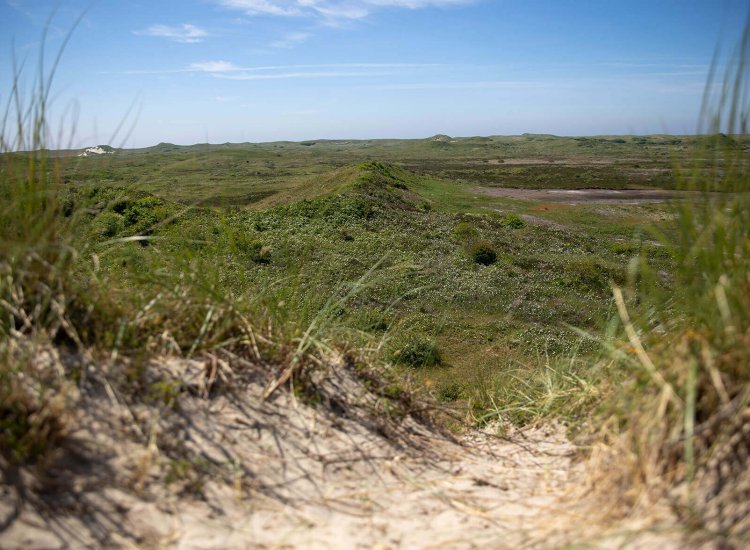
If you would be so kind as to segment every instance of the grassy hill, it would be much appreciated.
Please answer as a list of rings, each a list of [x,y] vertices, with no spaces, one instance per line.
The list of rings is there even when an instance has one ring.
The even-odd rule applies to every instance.
[[[141,156],[129,156],[107,166],[110,178],[99,183],[67,184],[65,197],[71,208],[88,212],[80,221],[80,246],[101,247],[100,274],[112,288],[137,288],[135,310],[146,306],[187,270],[211,295],[237,297],[280,318],[274,322],[299,335],[324,310],[327,322],[341,329],[350,345],[378,345],[383,361],[392,362],[409,377],[419,378],[437,398],[461,403],[482,418],[492,412],[492,404],[502,401],[518,420],[540,415],[538,393],[551,391],[544,386],[548,368],[562,362],[570,370],[570,350],[577,349],[581,360],[597,350],[573,329],[594,330],[607,318],[611,281],[624,283],[626,259],[641,251],[666,268],[668,260],[656,245],[642,240],[642,226],[668,215],[659,204],[608,206],[540,208],[534,203],[474,195],[468,185],[417,174],[397,164],[371,161],[300,176],[280,188],[255,187],[234,174],[226,159],[241,153],[224,151],[174,162],[189,173],[198,161],[245,189],[246,208],[240,208],[225,196],[210,196],[191,205],[171,199],[175,192],[153,194],[140,185],[114,187],[113,182],[125,182],[130,171],[143,169]],[[483,245],[492,252],[487,266],[475,256]],[[335,302],[354,288],[353,294],[328,311],[332,297]],[[162,161],[153,164],[176,175],[176,168]],[[213,184],[196,182],[193,196]],[[177,184],[180,194],[190,187]],[[180,345],[190,349],[189,339]]]

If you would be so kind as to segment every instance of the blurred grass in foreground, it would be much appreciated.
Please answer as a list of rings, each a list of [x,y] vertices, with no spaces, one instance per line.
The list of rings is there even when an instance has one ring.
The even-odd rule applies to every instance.
[[[610,389],[604,393],[601,432],[609,444],[615,441],[622,478],[614,476],[602,481],[607,491],[620,483],[618,494],[628,506],[646,497],[657,497],[668,487],[679,512],[689,525],[716,535],[747,541],[750,529],[747,495],[750,442],[750,227],[750,156],[736,137],[744,137],[750,115],[748,65],[750,58],[750,25],[718,84],[712,76],[706,88],[701,129],[705,135],[691,159],[675,169],[677,188],[693,193],[687,199],[674,204],[675,215],[666,232],[658,235],[664,247],[674,259],[674,274],[659,273],[645,257],[635,258],[630,264],[628,285],[613,289],[623,341],[612,340],[607,373]]]

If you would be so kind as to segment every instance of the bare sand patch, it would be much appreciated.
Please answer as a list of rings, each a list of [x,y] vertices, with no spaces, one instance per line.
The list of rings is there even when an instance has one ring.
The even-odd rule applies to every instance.
[[[578,449],[566,438],[563,426],[551,425],[497,434],[495,429],[473,430],[457,438],[410,415],[397,419],[379,419],[378,400],[345,364],[331,365],[319,382],[324,400],[320,404],[305,403],[283,388],[267,401],[261,399],[268,382],[262,371],[233,370],[227,362],[210,362],[217,381],[231,384],[235,391],[215,394],[204,383],[206,361],[167,359],[151,362],[149,369],[178,377],[196,389],[181,397],[179,408],[126,404],[101,385],[111,373],[103,368],[81,388],[78,425],[64,459],[46,471],[44,481],[30,472],[6,467],[0,502],[0,547],[7,549],[64,548],[169,548],[192,549],[285,548],[397,549],[402,548],[548,548],[588,541],[601,548],[657,542],[663,548],[677,547],[680,541],[674,534],[653,534],[654,519],[606,525],[580,489],[586,486],[586,469]]]

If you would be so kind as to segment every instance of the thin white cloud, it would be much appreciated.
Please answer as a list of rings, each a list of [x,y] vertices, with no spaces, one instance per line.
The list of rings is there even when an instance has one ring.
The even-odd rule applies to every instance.
[[[270,73],[251,73],[247,72],[237,73],[226,73],[220,72],[211,74],[216,78],[228,80],[246,81],[255,80],[299,79],[322,78],[343,78],[388,76],[394,73],[386,72],[380,72],[358,71],[349,72],[345,71],[312,71],[310,72],[292,72]]]
[[[425,67],[435,67],[440,65],[430,64],[370,63],[324,64],[241,67],[230,62],[222,60],[193,63],[181,70],[167,72],[177,72],[190,73],[195,72],[206,73],[215,78],[239,81],[250,81],[292,79],[349,78],[362,78],[387,76],[398,74],[396,71],[408,68]]]
[[[202,42],[204,38],[209,35],[206,31],[192,24],[184,24],[177,26],[159,25],[154,25],[142,31],[135,31],[134,34],[138,35],[165,38],[180,43],[197,43]]]
[[[453,90],[474,89],[478,90],[501,89],[515,90],[542,89],[567,87],[570,84],[558,81],[470,81],[466,82],[438,82],[416,83],[389,84],[378,86],[378,89],[389,90]]]
[[[293,32],[286,34],[280,39],[270,43],[270,46],[274,48],[285,49],[289,49],[302,42],[306,40],[310,37],[310,34],[305,32]]]
[[[387,90],[413,90],[417,91],[442,90],[506,90],[541,91],[546,90],[559,91],[579,89],[593,89],[597,87],[608,89],[615,87],[622,87],[626,83],[630,88],[659,93],[666,93],[700,91],[705,84],[702,79],[688,82],[675,82],[672,72],[656,76],[636,73],[625,76],[610,76],[582,77],[574,79],[558,79],[554,78],[535,80],[490,80],[468,81],[422,82],[393,83],[378,85],[376,89]]]
[[[208,72],[213,73],[246,70],[236,66],[230,62],[220,60],[218,61],[212,61],[193,63],[180,72]]]
[[[215,78],[239,81],[250,81],[292,79],[348,78],[365,78],[391,76],[406,68],[427,67],[435,67],[440,65],[430,64],[369,63],[331,64],[321,64],[274,66],[240,67],[226,61],[208,61],[189,65],[183,72],[205,72]]]
[[[300,15],[301,11],[297,6],[295,1],[271,0],[221,0],[221,4],[228,8],[237,9],[242,11],[249,15],[262,15],[293,16]]]
[[[458,5],[471,3],[472,0],[365,0],[366,3],[371,5],[385,7],[396,7],[412,9],[417,9],[436,6],[436,7]]]
[[[690,71],[677,71],[655,72],[636,72],[626,73],[628,77],[633,78],[647,77],[656,78],[662,78],[683,77],[696,76],[705,77],[708,73],[708,67],[704,70]]]
[[[365,2],[336,2],[313,0],[296,0],[302,5],[308,9],[305,15],[318,17],[333,23],[343,20],[355,20],[365,18],[371,13],[371,9],[367,6]]]
[[[310,69],[347,69],[380,70],[390,69],[395,70],[442,67],[442,64],[398,63],[352,63],[330,64],[310,64],[240,67],[228,61],[220,60],[193,63],[181,69],[155,70],[129,70],[119,74],[140,75],[155,75],[189,73],[198,73],[221,74],[283,71],[296,71]],[[101,74],[112,74],[105,72]]]
[[[227,8],[241,11],[250,16],[264,15],[268,16],[305,17],[319,19],[332,23],[361,19],[366,17],[376,10],[385,8],[418,9],[433,7],[444,7],[471,4],[479,0],[218,0],[219,4]]]

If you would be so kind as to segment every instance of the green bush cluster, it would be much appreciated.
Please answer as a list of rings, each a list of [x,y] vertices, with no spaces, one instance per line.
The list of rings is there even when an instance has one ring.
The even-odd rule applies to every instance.
[[[455,225],[452,232],[459,238],[465,241],[466,250],[470,258],[476,263],[482,265],[491,265],[497,261],[497,252],[494,246],[488,240],[479,240],[479,233],[475,225],[468,221],[464,221]]]
[[[611,245],[611,249],[615,254],[622,255],[632,255],[637,252],[638,248],[634,243],[624,242],[616,242]]]
[[[148,233],[154,226],[167,217],[169,213],[169,209],[164,201],[151,195],[135,198],[126,198],[114,203],[112,209],[116,214],[121,214],[125,228],[129,231],[135,233]]]
[[[394,353],[394,357],[397,363],[413,368],[429,367],[438,366],[441,362],[440,353],[436,343],[433,339],[422,337],[412,336]]]
[[[469,222],[460,222],[454,226],[453,231],[456,236],[464,240],[469,242],[473,241],[477,239],[479,235],[477,230],[473,224]]]
[[[390,185],[399,189],[408,189],[408,187],[405,176],[402,171],[390,164],[376,161],[372,161],[361,164],[359,168],[364,172],[359,179],[360,183],[371,183],[386,186]]]
[[[123,216],[110,211],[106,211],[101,213],[94,219],[92,232],[93,232],[95,236],[102,238],[111,238],[117,235],[124,227]]]
[[[344,226],[372,219],[376,212],[375,205],[357,196],[340,195],[331,197],[322,197],[314,199],[306,199],[280,208],[278,213],[285,217],[298,215],[311,220],[316,219],[323,219],[337,227]]]
[[[383,312],[367,309],[357,320],[356,325],[366,332],[384,332],[388,330],[390,325],[390,319]]]
[[[500,220],[500,226],[515,229],[519,229],[525,226],[525,222],[517,214],[513,213],[508,213],[503,216]]]
[[[497,252],[491,243],[485,240],[478,241],[469,246],[469,251],[470,257],[478,264],[486,266],[493,264],[497,261]]]
[[[258,264],[266,264],[270,262],[271,258],[271,250],[269,246],[264,246],[262,242],[254,238],[252,235],[245,232],[237,231],[233,236],[233,242],[235,250],[239,253],[247,257],[252,261]]]
[[[601,290],[608,289],[612,283],[619,284],[623,284],[625,280],[625,275],[624,268],[619,266],[612,266],[597,258],[591,257],[582,257],[565,264],[563,270],[565,275],[563,280],[563,284],[585,290]]]
[[[438,388],[437,397],[440,401],[447,402],[457,401],[462,398],[464,393],[462,388],[459,384],[455,383],[447,383],[442,385]]]

